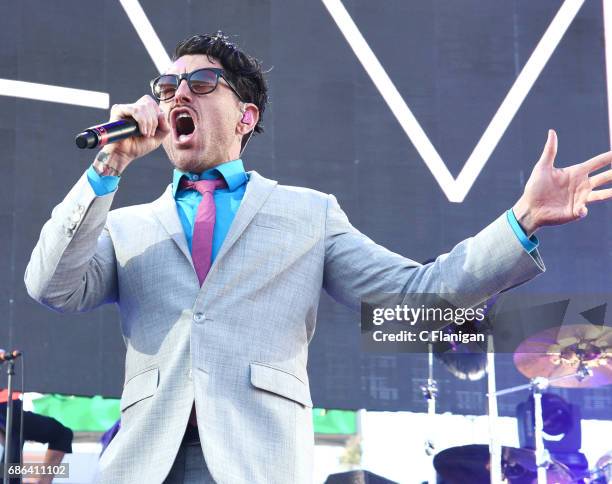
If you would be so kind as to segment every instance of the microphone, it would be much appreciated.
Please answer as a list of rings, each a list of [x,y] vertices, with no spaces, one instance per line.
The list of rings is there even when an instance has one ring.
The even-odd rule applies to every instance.
[[[76,136],[75,141],[78,148],[83,149],[91,149],[111,143],[133,136],[140,136],[140,132],[136,121],[132,119],[121,119],[116,121],[106,123],[91,127],[80,133]]]
[[[22,355],[22,352],[18,350],[14,350],[11,352],[7,352],[3,349],[0,349],[0,362],[3,362],[16,359]]]

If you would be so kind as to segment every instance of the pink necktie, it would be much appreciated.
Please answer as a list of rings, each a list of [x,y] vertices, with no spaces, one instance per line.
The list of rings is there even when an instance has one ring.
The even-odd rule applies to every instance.
[[[211,266],[211,262],[213,235],[216,216],[216,211],[213,194],[215,189],[228,187],[223,179],[206,180],[202,180],[195,182],[183,178],[180,185],[182,188],[195,189],[203,196],[198,208],[195,219],[192,240],[192,258],[198,279],[201,286],[206,277]]]

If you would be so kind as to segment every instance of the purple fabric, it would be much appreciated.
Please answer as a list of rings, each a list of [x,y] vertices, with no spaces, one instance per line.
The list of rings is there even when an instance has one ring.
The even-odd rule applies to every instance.
[[[119,430],[120,428],[120,420],[117,420],[114,425],[103,434],[100,440],[102,445],[102,449],[100,455],[102,455]]]

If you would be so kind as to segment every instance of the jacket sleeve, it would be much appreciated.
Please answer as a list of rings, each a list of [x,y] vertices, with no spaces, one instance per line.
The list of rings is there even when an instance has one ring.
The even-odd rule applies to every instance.
[[[117,302],[117,276],[115,254],[111,238],[105,226],[106,220],[115,192],[97,197],[85,173],[70,191],[63,201],[53,209],[51,217],[44,225],[25,272],[24,280],[29,295],[37,301],[60,312],[87,311],[106,303]]]
[[[454,303],[466,307],[475,306],[501,291],[525,282],[544,271],[545,267],[536,249],[530,254],[522,246],[503,214],[476,235],[461,242],[448,253],[440,256],[432,263],[424,265],[394,253],[375,243],[352,226],[334,196],[330,195],[327,204],[323,287],[334,299],[357,311],[362,300],[375,301],[383,294],[436,294],[455,295]]]

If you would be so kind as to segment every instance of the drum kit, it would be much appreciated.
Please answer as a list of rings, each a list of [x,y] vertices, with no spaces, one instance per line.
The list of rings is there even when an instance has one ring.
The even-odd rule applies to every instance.
[[[590,324],[577,324],[547,329],[530,336],[518,346],[513,356],[515,367],[530,380],[528,384],[502,390],[496,389],[492,334],[488,336],[487,373],[488,379],[488,404],[490,440],[489,445],[469,445],[449,448],[438,453],[433,457],[433,467],[438,475],[429,480],[434,483],[440,478],[444,484],[490,483],[553,484],[585,483],[602,484],[612,484],[612,450],[598,460],[594,468],[578,475],[563,464],[552,458],[544,445],[544,428],[542,398],[543,392],[550,387],[586,389],[612,384],[612,328]],[[501,446],[496,440],[495,423],[497,416],[497,398],[520,391],[530,391],[533,401],[535,450]],[[428,403],[428,414],[435,414],[437,384],[433,377],[433,349],[429,346],[429,373],[427,383],[421,388]],[[427,440],[425,449],[429,456],[433,454],[433,443]]]

